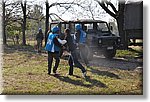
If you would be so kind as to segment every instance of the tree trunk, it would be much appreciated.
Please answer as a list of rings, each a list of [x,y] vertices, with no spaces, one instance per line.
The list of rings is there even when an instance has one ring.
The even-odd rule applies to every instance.
[[[25,34],[26,28],[26,17],[24,17],[22,28],[22,45],[26,45],[26,38]]]
[[[47,42],[47,33],[49,29],[49,4],[47,0],[46,2],[46,15],[45,28],[45,46]]]
[[[123,28],[124,28],[124,11],[125,3],[121,2],[123,3],[119,3],[119,7],[117,8],[119,8],[118,17],[116,19],[118,26],[119,36],[120,34],[121,40],[121,45],[122,43],[121,49],[127,49],[128,44],[127,44],[126,40],[127,42],[125,32]]]
[[[3,35],[3,44],[6,45],[7,43],[6,36],[6,32],[5,28],[6,30],[5,17],[5,4],[4,0],[2,2],[3,12],[2,23],[2,27],[3,33],[2,31]]]
[[[25,45],[26,45],[26,39],[25,35],[26,27],[26,15],[24,15],[23,20],[22,33],[23,33],[22,40],[22,44]]]
[[[26,27],[26,0],[24,1],[24,5],[22,4],[21,3],[23,14],[23,19],[22,32],[23,33],[22,40],[22,44],[25,45],[26,45],[26,39],[25,35]]]

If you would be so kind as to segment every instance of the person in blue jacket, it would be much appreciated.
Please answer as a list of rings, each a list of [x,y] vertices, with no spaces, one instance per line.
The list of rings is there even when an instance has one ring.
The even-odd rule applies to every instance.
[[[58,38],[59,34],[59,30],[60,30],[57,26],[52,28],[52,32],[50,33],[49,33],[46,45],[45,50],[48,51],[48,74],[50,75],[51,74],[51,70],[52,66],[53,58],[55,59],[55,64],[53,68],[53,73],[56,74],[57,69],[59,65],[60,60],[59,53],[61,46],[62,48],[62,44],[59,40],[61,39]]]
[[[86,34],[83,30],[81,24],[76,24],[75,28],[76,30],[76,42],[80,44],[85,44],[86,42]]]
[[[86,47],[85,48],[86,44],[86,40],[87,36],[85,31],[83,31],[81,24],[76,24],[75,28],[76,30],[76,35],[75,33],[76,39],[77,46],[78,46],[81,53],[81,56],[86,65],[89,66],[89,62],[87,56],[87,52],[88,54]]]

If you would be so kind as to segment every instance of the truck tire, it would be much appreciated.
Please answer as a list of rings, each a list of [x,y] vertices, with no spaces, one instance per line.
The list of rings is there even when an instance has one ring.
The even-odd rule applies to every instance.
[[[112,49],[114,50],[105,50],[103,54],[105,57],[105,58],[112,59],[114,56],[115,58],[116,53],[116,49]]]

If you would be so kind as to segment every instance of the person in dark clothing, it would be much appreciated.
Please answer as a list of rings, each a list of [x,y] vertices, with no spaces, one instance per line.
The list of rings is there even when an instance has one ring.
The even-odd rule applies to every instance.
[[[66,28],[68,29],[65,29],[64,33],[65,33],[66,38],[65,38],[67,42],[68,49],[71,54],[69,57],[68,61],[70,68],[69,69],[69,73],[67,74],[72,75],[73,75],[73,63],[76,67],[80,68],[83,74],[83,77],[86,77],[86,70],[78,60],[77,56],[76,53],[77,55],[76,50],[76,46],[73,42],[73,39],[70,33],[70,29]]]
[[[89,62],[87,56],[88,53],[86,47],[86,43],[85,45],[86,41],[86,33],[82,30],[82,26],[79,24],[77,24],[75,28],[76,28],[76,35],[75,33],[76,38],[76,42],[78,46],[81,53],[81,56],[87,67],[88,65],[89,67]]]
[[[45,50],[49,51],[48,52],[48,74],[50,75],[51,74],[51,70],[52,66],[53,58],[55,59],[55,64],[53,68],[53,73],[56,74],[57,69],[59,65],[60,60],[59,53],[61,46],[62,48],[63,43],[60,41],[63,41],[58,38],[59,34],[59,28],[58,27],[54,27],[53,29],[52,27],[52,33],[49,33],[49,34],[46,45]]]
[[[36,34],[37,46],[37,50],[39,54],[41,51],[42,45],[42,41],[44,37],[43,36],[42,30],[43,29],[39,28],[39,31],[37,35]]]
[[[16,44],[19,44],[19,35],[17,33],[15,36],[16,40]]]

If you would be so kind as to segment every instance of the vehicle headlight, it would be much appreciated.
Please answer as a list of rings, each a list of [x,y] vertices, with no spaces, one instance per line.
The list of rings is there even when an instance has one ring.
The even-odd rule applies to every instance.
[[[100,38],[98,42],[99,42],[100,45],[102,42],[102,40]]]

